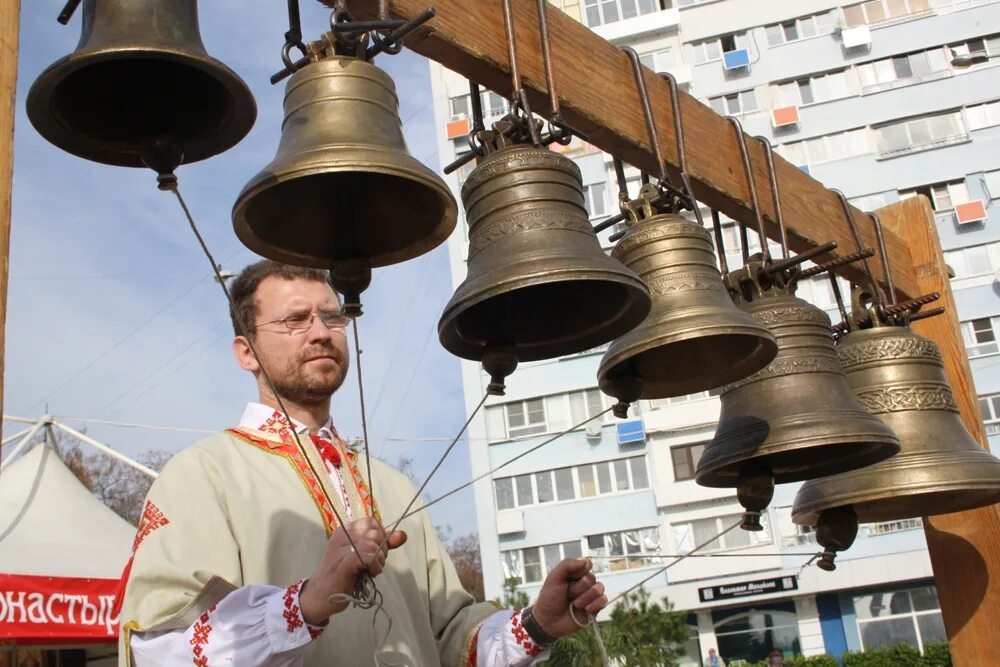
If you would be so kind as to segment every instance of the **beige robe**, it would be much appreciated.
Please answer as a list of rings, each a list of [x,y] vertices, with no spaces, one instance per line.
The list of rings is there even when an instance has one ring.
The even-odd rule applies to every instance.
[[[129,665],[127,646],[131,632],[184,629],[233,589],[250,584],[269,584],[284,587],[310,575],[318,564],[335,521],[324,497],[330,498],[347,521],[341,495],[333,488],[315,448],[307,436],[302,437],[305,459],[293,443],[283,442],[277,435],[241,428],[242,438],[228,432],[214,435],[181,451],[168,464],[151,489],[139,529],[121,614],[121,664]],[[385,570],[375,580],[393,623],[383,650],[388,661],[415,666],[467,666],[478,626],[497,609],[491,603],[476,603],[462,587],[453,565],[425,511],[400,523],[409,536],[406,544],[390,553]],[[371,622],[375,610],[349,609],[332,617],[324,633],[305,649],[305,666],[372,665],[376,644],[388,625],[380,614],[377,623],[377,638]],[[405,475],[372,459],[373,492],[384,523],[397,520],[416,491]],[[364,458],[351,455],[342,468],[355,518],[371,512],[365,505],[366,484],[351,484],[352,471],[359,481],[367,480]]]

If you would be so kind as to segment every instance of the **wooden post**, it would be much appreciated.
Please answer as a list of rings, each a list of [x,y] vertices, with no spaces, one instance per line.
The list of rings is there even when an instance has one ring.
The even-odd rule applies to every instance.
[[[548,12],[555,86],[566,121],[588,135],[590,143],[655,176],[660,170],[652,152],[633,69],[625,52],[558,10]],[[406,38],[407,47],[482,85],[509,97],[511,91],[510,70],[500,0],[387,0],[393,18],[413,19],[432,4],[438,13],[429,23]],[[681,91],[680,104],[688,170],[698,199],[735,219],[750,221],[749,194],[733,125],[690,95]],[[831,257],[856,251],[838,199],[826,187],[777,155],[775,165],[781,187],[781,202],[792,250],[803,251],[832,240],[840,245]],[[512,0],[519,71],[533,111],[545,115],[549,107],[535,0]],[[678,154],[668,84],[651,70],[643,68],[661,150],[670,177],[677,183]],[[768,237],[778,239],[762,145],[747,139],[759,203],[766,217]],[[897,261],[896,286],[901,294],[914,296],[915,279],[907,261]],[[377,18],[379,0],[347,0],[353,17],[362,20]],[[862,211],[852,207],[865,247],[875,247],[874,233]],[[891,257],[903,259],[907,249],[893,233],[885,235]],[[855,281],[864,278],[857,264],[844,268],[844,274]],[[331,7],[337,0],[320,0]]]
[[[1000,664],[1000,644],[997,634],[1000,629],[1000,504],[975,510],[925,519],[925,532],[954,663],[958,667],[977,667]],[[879,210],[880,219],[886,228],[894,230],[909,248],[920,293],[941,292],[942,298],[933,306],[944,306],[945,314],[913,323],[914,331],[935,341],[941,349],[946,374],[954,393],[964,424],[983,447],[988,445],[974,385],[932,210],[926,197],[918,196]]]
[[[0,414],[3,408],[3,388],[5,345],[5,334],[9,263],[9,247],[13,167],[13,142],[15,107],[15,95],[18,55],[20,0],[3,0],[0,4]],[[0,425],[0,436],[2,436],[2,425]]]

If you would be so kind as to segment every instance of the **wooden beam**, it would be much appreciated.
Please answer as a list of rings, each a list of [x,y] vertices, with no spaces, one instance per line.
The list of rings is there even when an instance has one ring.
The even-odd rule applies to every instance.
[[[556,9],[548,12],[555,84],[566,121],[588,134],[591,144],[653,174],[659,173],[647,132],[636,83],[628,57],[621,50]],[[393,18],[413,18],[433,3],[437,16],[406,40],[407,47],[482,85],[508,96],[511,91],[508,54],[499,0],[387,0]],[[698,199],[737,220],[751,222],[750,198],[732,124],[683,91],[680,100],[688,167]],[[830,257],[856,250],[838,200],[823,185],[783,159],[775,159],[783,211],[792,249],[800,252],[833,239],[840,246]],[[533,110],[544,115],[550,111],[543,68],[535,0],[512,0],[519,67]],[[678,160],[668,84],[647,68],[644,72],[662,152],[670,176],[676,180]],[[767,218],[768,236],[778,239],[762,147],[752,140],[748,142],[758,199]],[[916,296],[918,290],[906,247],[894,233],[885,235],[900,296]],[[363,21],[377,17],[378,0],[347,0],[353,17]],[[875,247],[874,232],[861,211],[851,208],[866,247]],[[863,278],[858,265],[845,268],[841,273],[854,281]],[[320,0],[331,7],[336,0]]]
[[[3,388],[5,345],[5,334],[9,265],[9,246],[13,167],[13,142],[15,107],[15,90],[18,56],[20,0],[6,0],[0,3],[0,414],[3,408]]]
[[[979,509],[925,519],[925,530],[944,620],[950,643],[954,666],[965,667],[1000,664],[1000,642],[996,642],[996,632],[1000,625],[1000,504]],[[935,305],[947,309],[943,315],[915,322],[912,328],[918,333],[935,341],[941,349],[946,373],[966,427],[984,447],[988,446],[970,366],[961,334],[956,308],[930,204],[924,196],[918,196],[879,210],[879,216],[884,226],[894,231],[907,245],[913,258],[918,291],[925,293],[936,291],[943,295]]]

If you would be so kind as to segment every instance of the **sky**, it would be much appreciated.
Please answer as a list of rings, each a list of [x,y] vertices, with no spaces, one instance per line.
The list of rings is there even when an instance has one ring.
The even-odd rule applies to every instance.
[[[31,84],[45,67],[75,49],[80,37],[80,10],[66,27],[55,20],[64,0],[22,3],[15,129],[14,185],[4,380],[4,414],[36,418],[46,411],[131,457],[156,448],[176,452],[200,437],[195,433],[111,426],[83,420],[108,420],[176,428],[216,430],[235,425],[246,401],[256,398],[254,378],[237,367],[230,350],[232,336],[225,299],[173,195],[158,191],[152,171],[99,165],[62,152],[41,137],[26,118],[24,101]],[[439,346],[435,324],[451,294],[446,248],[442,246],[418,258],[375,271],[372,285],[364,295],[365,314],[359,322],[371,452],[390,462],[410,457],[418,480],[423,480],[465,420],[458,361]],[[177,169],[180,188],[213,254],[226,270],[236,272],[257,259],[233,234],[230,208],[244,184],[273,158],[281,132],[283,84],[271,86],[268,77],[279,68],[287,16],[284,2],[253,3],[253,12],[241,0],[203,0],[200,4],[201,33],[208,52],[237,72],[252,89],[258,108],[257,122],[247,138],[226,153]],[[396,81],[410,153],[437,171],[428,61],[406,49],[401,55],[375,59]],[[347,382],[334,397],[333,416],[342,436],[362,434],[356,375],[353,365]],[[475,530],[471,493],[465,490],[430,510],[435,524],[449,526],[455,535]],[[425,495],[432,498],[470,479],[467,447],[461,442],[429,485]],[[315,39],[328,25],[329,11],[313,0],[301,0],[305,39]],[[5,421],[4,437],[22,428]]]

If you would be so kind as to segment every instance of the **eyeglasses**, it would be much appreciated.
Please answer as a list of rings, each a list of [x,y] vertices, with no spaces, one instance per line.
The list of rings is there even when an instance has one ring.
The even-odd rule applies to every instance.
[[[299,333],[307,330],[312,327],[314,319],[318,316],[323,325],[330,329],[343,329],[350,323],[350,318],[338,312],[320,311],[313,311],[308,313],[296,313],[283,318],[259,324],[253,328],[257,329],[272,324],[282,324],[292,333]]]

